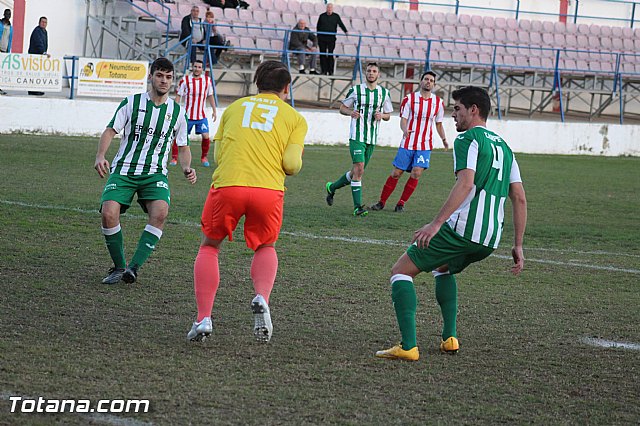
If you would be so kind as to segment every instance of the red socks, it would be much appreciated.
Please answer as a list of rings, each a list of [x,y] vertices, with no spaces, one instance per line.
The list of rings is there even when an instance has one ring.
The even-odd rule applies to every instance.
[[[400,205],[404,205],[408,199],[409,199],[416,188],[418,184],[418,179],[417,179],[410,177],[409,178],[406,183],[402,194],[400,199],[398,203]]]
[[[382,192],[380,198],[380,202],[382,202],[382,204],[386,204],[386,202],[394,190],[397,184],[399,179],[394,179],[393,177],[389,176],[384,186],[383,187]]]
[[[254,284],[255,293],[263,296],[268,304],[269,301],[269,296],[273,288],[278,266],[278,260],[276,250],[272,245],[258,249],[255,253],[252,261],[250,274]]]
[[[202,159],[206,158],[209,152],[210,148],[210,139],[206,138],[208,139],[203,138],[201,144],[202,153],[201,157]]]
[[[218,259],[219,249],[211,246],[201,246],[195,261],[194,268],[194,286],[198,312],[197,322],[201,322],[203,318],[211,316],[215,295],[219,285],[220,279]]]
[[[178,159],[178,147],[175,141],[174,141],[172,145],[171,154],[172,159],[177,161]]]

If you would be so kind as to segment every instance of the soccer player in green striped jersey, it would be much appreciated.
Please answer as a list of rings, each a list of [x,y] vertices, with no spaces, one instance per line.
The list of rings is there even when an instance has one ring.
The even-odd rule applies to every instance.
[[[334,182],[327,182],[325,186],[327,194],[326,199],[328,205],[332,206],[335,193],[339,188],[350,185],[354,206],[353,216],[366,216],[368,212],[362,203],[362,179],[364,171],[371,157],[377,141],[380,122],[382,120],[388,121],[393,108],[388,90],[378,85],[379,73],[379,68],[376,63],[372,62],[366,65],[366,83],[355,86],[350,89],[340,108],[340,114],[351,117],[351,123],[349,141],[349,146],[353,165],[349,171]]]
[[[445,353],[456,353],[459,348],[456,329],[457,311],[457,286],[455,275],[463,270],[470,264],[486,258],[498,247],[503,227],[505,203],[507,196],[512,202],[515,241],[512,250],[514,265],[511,270],[514,275],[518,275],[524,267],[523,240],[527,218],[527,203],[518,164],[509,146],[500,136],[486,128],[486,122],[491,106],[490,99],[485,89],[469,86],[453,91],[452,96],[455,101],[453,115],[457,130],[461,133],[454,142],[454,171],[456,175],[456,182],[440,211],[432,221],[416,231],[411,245],[391,269],[391,290],[393,303],[402,337],[401,343],[389,349],[376,352],[376,357],[417,361],[419,356],[416,338],[416,326],[415,319],[417,302],[413,278],[423,271],[432,271],[435,278],[435,295],[442,312],[443,322],[440,350]]]
[[[174,66],[167,58],[157,58],[150,67],[151,88],[149,92],[129,96],[122,101],[100,139],[94,167],[102,179],[110,173],[101,198],[102,230],[107,247],[114,264],[102,282],[106,284],[114,284],[122,280],[128,283],[136,282],[138,270],[152,253],[162,234],[170,203],[170,193],[167,176],[167,161],[174,139],[179,147],[181,168],[186,179],[193,185],[197,180],[196,173],[191,167],[191,155],[187,133],[186,115],[180,105],[168,97],[173,78]],[[124,241],[119,216],[130,207],[136,193],[138,202],[149,218],[132,258],[127,267],[124,250]],[[118,133],[122,134],[119,149],[110,166],[105,156],[113,138]]]

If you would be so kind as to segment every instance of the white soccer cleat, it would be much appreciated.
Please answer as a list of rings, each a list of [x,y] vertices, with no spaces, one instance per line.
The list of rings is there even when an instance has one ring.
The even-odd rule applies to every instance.
[[[269,308],[263,296],[259,294],[251,301],[251,308],[254,315],[254,335],[257,341],[265,343],[269,342],[272,335],[273,329]]]
[[[198,322],[194,322],[191,329],[187,335],[187,340],[197,342],[203,342],[207,337],[211,335],[213,329],[211,317],[205,317],[202,321]]]

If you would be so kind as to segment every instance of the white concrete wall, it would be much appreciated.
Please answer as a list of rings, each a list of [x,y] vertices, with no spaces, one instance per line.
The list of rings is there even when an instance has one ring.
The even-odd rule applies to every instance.
[[[507,141],[515,152],[555,154],[577,154],[615,156],[623,155],[640,156],[640,126],[627,125],[551,122],[489,119],[488,127],[497,132]],[[82,135],[97,136],[102,132],[118,106],[118,101],[72,100],[64,99],[20,97],[6,96],[0,103],[0,133],[19,132],[47,134]],[[325,111],[301,111],[309,125],[306,144],[346,144],[348,136],[349,119],[338,114],[337,110]],[[389,122],[381,122],[379,141],[380,146],[398,146],[401,135],[399,128],[399,118],[396,113]],[[457,133],[452,119],[448,115],[444,123],[448,140],[452,142]],[[439,138],[435,135],[434,147],[442,147]],[[215,133],[218,124],[213,122],[211,132]],[[222,113],[223,109],[219,109],[218,116]]]

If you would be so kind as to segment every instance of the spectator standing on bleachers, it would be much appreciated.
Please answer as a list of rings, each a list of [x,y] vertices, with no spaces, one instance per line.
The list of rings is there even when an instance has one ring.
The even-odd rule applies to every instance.
[[[188,37],[191,36],[191,43],[190,62],[193,63],[197,60],[197,48],[194,44],[201,44],[205,37],[204,31],[201,18],[199,18],[199,7],[194,5],[191,9],[191,13],[183,18],[181,24],[181,29],[180,40],[184,47],[188,49],[189,44]]]
[[[11,15],[11,9],[4,9],[4,16],[2,20],[0,20],[0,53],[11,53],[11,48],[13,32],[13,28],[10,21]],[[0,88],[0,95],[6,95],[6,93]]]
[[[247,9],[250,5],[246,1],[242,0],[202,0],[207,4],[213,7],[221,8],[223,9],[227,8],[238,9],[236,8]]]
[[[30,38],[30,42],[28,50],[28,54],[34,54],[47,55],[48,47],[48,35],[46,29],[48,22],[47,17],[40,17],[39,21],[39,25],[32,31]],[[44,92],[34,91],[29,91],[28,94],[31,95],[41,96],[44,95]]]
[[[390,114],[393,110],[389,91],[378,84],[379,76],[379,67],[377,63],[371,62],[366,65],[366,82],[352,87],[348,92],[340,107],[340,115],[351,116],[351,121],[349,137],[349,146],[352,162],[352,168],[334,182],[326,182],[326,201],[329,206],[333,205],[334,197],[337,190],[345,186],[350,185],[354,205],[353,216],[360,217],[365,217],[368,213],[362,202],[362,180],[365,168],[368,164],[377,143],[380,121],[390,121]]]
[[[320,52],[326,54],[320,56],[321,68],[322,74],[333,75],[334,67],[334,59],[333,54],[336,42],[336,36],[333,34],[318,34],[318,43]],[[336,33],[339,25],[346,35],[348,32],[339,15],[333,12],[333,4],[329,3],[326,8],[326,12],[320,14],[317,24],[316,29],[319,33]]]
[[[317,51],[317,40],[316,36],[308,27],[305,19],[300,19],[290,34],[289,50],[293,51],[297,58],[299,67],[299,72],[303,74],[305,73],[306,56],[310,56],[309,73],[312,74],[318,74],[316,70],[316,64],[317,56],[312,53],[304,53],[307,52],[313,52]],[[309,46],[309,42],[311,42],[311,46]]]
[[[378,211],[383,209],[388,199],[395,189],[400,178],[405,171],[411,173],[400,198],[394,209],[395,212],[403,212],[405,204],[413,193],[424,170],[429,168],[433,139],[434,127],[441,139],[445,150],[449,149],[443,125],[444,113],[444,104],[442,99],[432,92],[435,86],[436,74],[432,71],[427,71],[422,74],[420,82],[420,90],[405,97],[401,104],[400,113],[400,127],[403,133],[402,140],[396,156],[393,162],[394,169],[384,185],[378,202],[370,206],[370,210]]]
[[[214,14],[212,11],[207,11],[205,15],[205,23],[210,24],[209,35],[209,45],[214,46],[214,58],[212,58],[213,64],[217,63],[223,51],[228,49],[229,43],[224,35],[220,33],[216,26],[213,24],[215,23]],[[205,24],[205,34],[207,30],[207,26]],[[205,54],[205,63],[207,57]]]
[[[209,124],[205,112],[205,101],[208,102],[212,109],[212,121],[215,122],[217,118],[217,114],[212,83],[211,79],[204,74],[204,63],[200,60],[196,60],[192,65],[192,74],[184,76],[178,84],[177,93],[175,100],[178,104],[184,98],[187,117],[187,135],[191,134],[191,130],[195,127],[195,133],[202,136],[201,149],[201,164],[205,167],[209,167],[210,164],[207,156],[210,148],[209,129]],[[172,146],[172,158],[169,165],[177,165],[179,151],[175,140]]]

